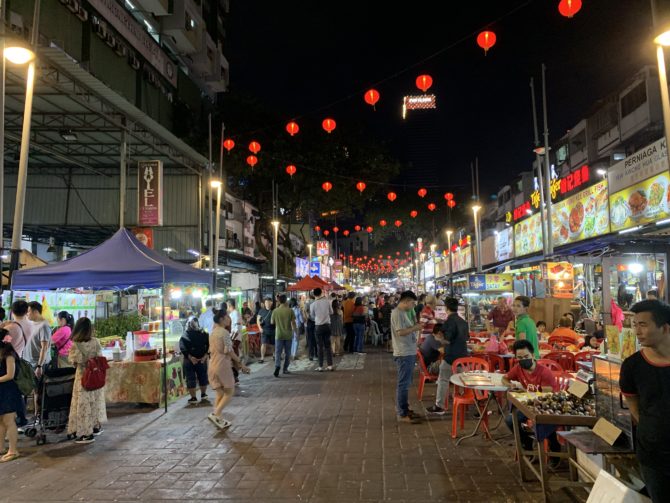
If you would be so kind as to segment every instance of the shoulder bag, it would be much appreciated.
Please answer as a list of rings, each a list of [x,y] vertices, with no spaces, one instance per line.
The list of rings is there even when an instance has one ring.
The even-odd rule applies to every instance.
[[[109,367],[106,357],[100,356],[95,356],[87,359],[86,362],[81,380],[82,387],[86,390],[91,391],[104,387],[106,379],[106,371]],[[79,350],[85,357],[85,353],[81,350],[81,347],[77,344]]]

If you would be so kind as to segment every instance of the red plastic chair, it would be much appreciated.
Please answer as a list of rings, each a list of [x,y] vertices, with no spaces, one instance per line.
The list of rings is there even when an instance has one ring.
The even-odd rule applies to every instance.
[[[464,429],[465,417],[465,410],[468,405],[474,405],[476,402],[488,399],[488,392],[483,392],[457,386],[456,385],[453,397],[452,420],[452,438],[456,438],[457,434],[457,425],[460,417],[460,429]],[[466,357],[455,360],[452,364],[452,372],[456,373],[479,370],[480,371],[489,371],[489,364],[485,359],[474,357]],[[488,431],[488,418],[484,416],[483,422],[485,430]]]
[[[554,347],[550,344],[542,342],[540,343],[539,344],[539,350],[544,350],[553,351],[554,349]]]
[[[592,356],[595,354],[599,354],[599,352],[583,351],[574,355],[575,362],[592,361]]]
[[[550,352],[542,358],[545,359],[552,360],[556,362],[566,371],[574,371],[575,367],[575,356],[573,353],[566,351],[557,351],[553,352]]]
[[[561,375],[565,372],[562,366],[553,360],[543,359],[537,360],[537,364],[544,366],[548,368],[556,375]]]
[[[491,372],[506,372],[506,368],[505,359],[500,356],[496,353],[492,352],[487,352],[485,358],[488,362],[491,370]]]
[[[418,389],[417,393],[419,401],[423,399],[422,398],[424,387],[426,382],[436,382],[438,378],[438,374],[430,374],[426,365],[420,350],[417,350],[417,360],[419,363],[419,370]]]

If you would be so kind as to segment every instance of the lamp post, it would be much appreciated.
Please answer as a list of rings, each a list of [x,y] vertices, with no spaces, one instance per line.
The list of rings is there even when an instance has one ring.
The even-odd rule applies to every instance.
[[[475,203],[472,207],[473,214],[474,220],[475,233],[477,252],[477,272],[481,274],[482,268],[482,261],[480,235],[479,224],[478,213],[481,209],[480,203]]]
[[[313,244],[312,243],[308,243],[307,245],[309,256],[308,262],[308,266],[311,265],[313,248]]]
[[[273,291],[276,285],[278,273],[277,268],[278,241],[278,237],[279,221],[273,220],[271,223],[273,227],[273,287]]]
[[[434,243],[430,245],[431,257],[433,268],[433,281],[434,289],[433,293],[435,294],[437,293],[436,291],[437,287],[435,279],[435,251],[437,247],[438,246]]]
[[[451,243],[451,239],[453,232],[451,229],[446,231],[448,243],[448,256],[449,268],[448,283],[450,292],[450,296],[453,297],[452,269],[452,256]]]
[[[213,274],[213,294],[216,293],[219,250],[220,228],[220,221],[222,189],[222,181],[218,180],[212,180],[210,183],[211,187],[216,189],[217,193],[216,216],[214,238],[214,242],[212,254]]]
[[[670,99],[668,89],[668,85],[664,52],[664,48],[670,46],[670,29],[666,29],[654,38],[654,42],[656,45],[657,60],[662,107],[662,111],[664,127],[664,132],[666,144],[666,151],[668,158],[669,167],[670,165],[670,131]],[[656,25],[656,15],[655,6],[652,0],[652,10],[654,27]]]
[[[425,264],[425,259],[426,257],[425,253],[421,253],[420,256],[419,282],[421,278],[421,272],[423,272],[423,288],[425,294],[426,292],[426,285]]]
[[[411,277],[412,282],[416,281],[415,280],[414,257],[414,243],[410,243],[411,253],[411,265],[412,263],[411,272],[412,272]]]
[[[26,93],[20,151],[14,216],[13,223],[11,247],[10,278],[13,271],[18,270],[21,245],[27,176],[33,96],[35,77],[35,52],[30,48],[19,44],[15,45],[6,41],[2,56],[9,62],[18,65],[28,64],[26,86]],[[4,150],[4,127],[3,125],[2,146]],[[36,3],[36,15],[39,15],[39,8]],[[36,43],[35,34],[33,38]]]

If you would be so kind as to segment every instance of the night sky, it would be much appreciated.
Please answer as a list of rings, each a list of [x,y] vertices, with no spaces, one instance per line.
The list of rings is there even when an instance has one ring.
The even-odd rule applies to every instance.
[[[284,113],[287,118],[306,116],[320,118],[329,115],[338,120],[338,128],[346,128],[349,121],[365,122],[373,136],[389,144],[393,152],[410,167],[401,177],[408,184],[464,186],[463,191],[470,192],[470,161],[479,156],[482,195],[493,193],[513,179],[514,175],[531,167],[533,140],[529,79],[535,77],[539,104],[542,61],[547,65],[550,141],[556,140],[588,114],[597,101],[613,91],[645,64],[655,64],[649,0],[583,0],[583,8],[572,20],[558,14],[558,0],[436,1],[394,3],[387,1],[233,0],[227,26],[227,47],[223,49],[231,64],[230,89],[254,95],[270,108]],[[419,93],[413,81],[423,72],[433,76],[438,109],[412,112],[404,122],[400,114],[402,95]],[[476,33],[487,27],[497,33],[498,41],[485,57],[475,41]],[[362,93],[373,85],[381,94],[376,113],[363,101]]]

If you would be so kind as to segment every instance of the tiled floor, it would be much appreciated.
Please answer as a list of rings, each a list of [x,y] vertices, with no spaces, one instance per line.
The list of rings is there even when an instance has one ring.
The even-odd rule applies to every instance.
[[[272,363],[255,364],[252,376],[242,376],[242,386],[224,414],[234,425],[226,432],[218,432],[206,418],[210,406],[187,406],[185,398],[170,407],[169,412],[136,408],[109,408],[110,421],[96,443],[83,447],[64,440],[62,436],[51,436],[49,445],[38,447],[29,439],[21,438],[22,459],[0,466],[0,501],[211,501],[291,503],[411,501],[478,502],[527,502],[542,501],[538,483],[520,483],[509,436],[498,445],[479,437],[466,440],[457,448],[450,436],[450,415],[428,420],[416,425],[397,424],[394,410],[395,368],[390,353],[372,349],[367,355],[352,355],[336,360],[340,367],[335,373],[316,373],[310,361],[296,362],[294,374],[275,379],[272,375]],[[412,407],[419,412],[423,407],[416,400],[415,385],[411,392]],[[429,384],[424,405],[429,405],[435,389]],[[569,495],[560,493],[555,501],[575,501]],[[504,424],[498,434],[507,433]],[[474,426],[469,420],[466,432]]]

